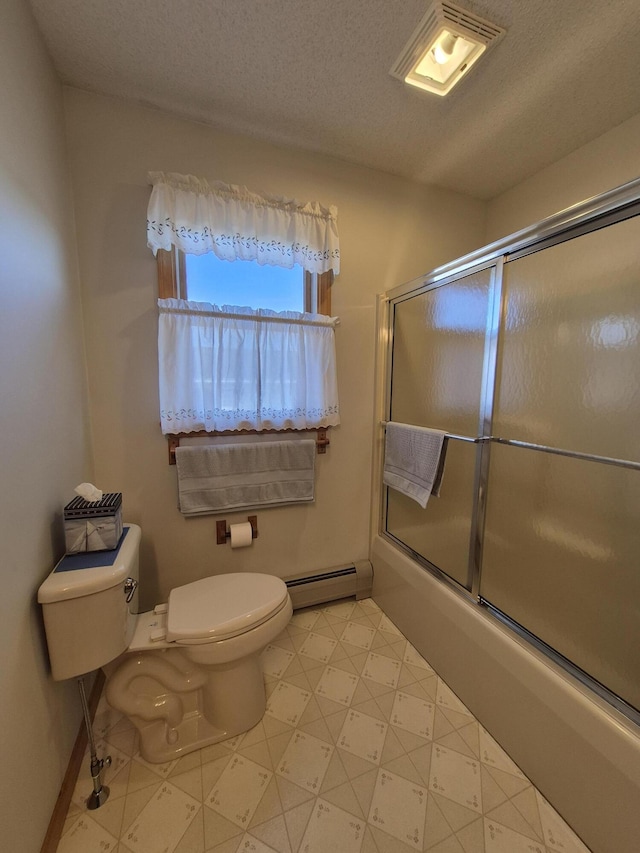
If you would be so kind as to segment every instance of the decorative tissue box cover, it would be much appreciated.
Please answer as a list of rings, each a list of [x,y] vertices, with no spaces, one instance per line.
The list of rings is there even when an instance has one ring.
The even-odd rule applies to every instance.
[[[121,538],[123,530],[121,509],[122,493],[105,493],[100,501],[89,502],[80,497],[76,497],[64,507],[64,517],[66,552],[70,554],[89,551],[111,550],[117,548]]]

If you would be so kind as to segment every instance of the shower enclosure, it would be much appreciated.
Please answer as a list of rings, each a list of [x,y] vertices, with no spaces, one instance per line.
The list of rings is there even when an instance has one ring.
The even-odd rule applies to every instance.
[[[439,429],[447,432],[445,468],[440,497],[432,497],[425,508],[391,488],[382,489],[381,535],[525,638],[636,722],[640,721],[640,308],[640,180],[537,225],[387,294],[385,419]]]

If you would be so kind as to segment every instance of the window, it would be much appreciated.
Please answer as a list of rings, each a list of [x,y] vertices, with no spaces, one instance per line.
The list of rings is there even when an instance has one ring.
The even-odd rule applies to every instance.
[[[297,266],[290,269],[274,266],[261,266],[255,261],[239,261],[231,262],[219,259],[212,253],[201,255],[189,255],[172,247],[171,251],[159,250],[157,254],[159,287],[159,298],[179,298],[197,302],[208,302],[218,305],[245,305],[254,309],[265,308],[277,311],[288,310],[331,315],[331,288],[333,281],[333,270],[322,273],[312,273]]]
[[[153,188],[147,219],[148,244],[157,256],[159,272],[159,375],[162,431],[166,434],[250,430],[318,429],[340,423],[335,364],[335,318],[330,317],[330,287],[340,264],[335,208],[259,195],[242,188],[175,174],[150,173]]]

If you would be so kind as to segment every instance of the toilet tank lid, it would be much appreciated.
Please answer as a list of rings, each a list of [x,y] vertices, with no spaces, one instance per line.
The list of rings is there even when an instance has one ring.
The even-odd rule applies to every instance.
[[[122,582],[132,573],[141,538],[141,528],[133,524],[125,524],[120,542],[116,549],[101,551],[86,552],[65,556],[57,564],[38,590],[38,603],[49,604],[97,593],[117,585]]]
[[[235,573],[208,577],[173,589],[169,595],[167,625],[167,641],[185,642],[209,639],[219,640],[238,635],[262,623],[282,606],[288,595],[287,587],[280,577],[258,573]]]

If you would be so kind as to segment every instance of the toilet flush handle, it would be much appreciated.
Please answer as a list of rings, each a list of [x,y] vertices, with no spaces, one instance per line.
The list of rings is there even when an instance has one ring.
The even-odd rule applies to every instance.
[[[124,591],[126,598],[126,602],[130,603],[136,591],[138,585],[138,581],[133,578],[129,577],[124,583]]]

